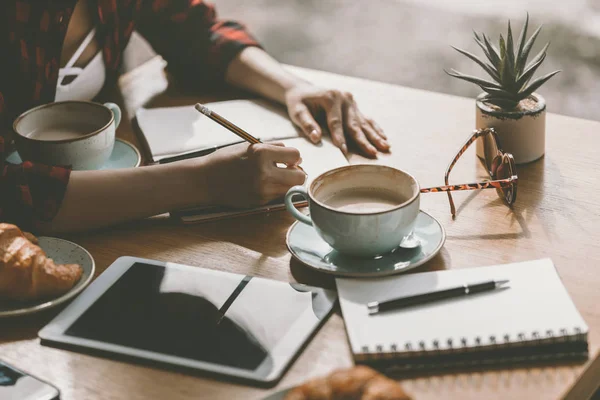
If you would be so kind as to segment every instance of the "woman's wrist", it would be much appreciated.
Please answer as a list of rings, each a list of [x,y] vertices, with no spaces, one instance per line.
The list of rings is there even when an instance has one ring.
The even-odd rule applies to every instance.
[[[226,75],[226,81],[230,84],[256,93],[282,104],[286,104],[286,95],[288,91],[300,85],[306,85],[310,84],[297,76],[284,69],[282,65],[280,64],[262,49],[254,47],[248,47],[237,55],[228,67]]]
[[[179,209],[214,204],[218,201],[214,197],[214,193],[210,187],[207,157],[200,157],[200,158],[181,161],[168,164],[156,167],[161,169],[157,177],[161,183],[159,187],[164,187],[166,195],[172,198],[172,205],[173,209]]]

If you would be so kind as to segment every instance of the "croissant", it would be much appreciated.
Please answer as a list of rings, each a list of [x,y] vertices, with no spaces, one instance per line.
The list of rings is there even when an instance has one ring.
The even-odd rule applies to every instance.
[[[397,382],[382,375],[369,367],[363,366],[357,366],[349,369],[335,371],[326,377],[322,377],[307,381],[304,384],[293,389],[286,395],[285,400],[389,400],[409,400],[411,399],[403,390]]]
[[[72,288],[82,275],[82,267],[76,264],[56,264],[53,260],[48,258],[42,249],[34,243],[38,241],[33,235],[23,232],[15,225],[0,223],[0,298],[15,300],[31,300],[60,295]]]

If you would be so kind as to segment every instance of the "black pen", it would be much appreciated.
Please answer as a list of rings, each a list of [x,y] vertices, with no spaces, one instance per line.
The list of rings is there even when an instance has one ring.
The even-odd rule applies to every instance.
[[[497,289],[502,287],[510,281],[508,280],[494,280],[475,284],[466,284],[458,287],[404,297],[382,302],[373,301],[367,304],[368,311],[370,315],[391,310],[396,310],[411,306],[424,304],[441,300],[469,295]]]

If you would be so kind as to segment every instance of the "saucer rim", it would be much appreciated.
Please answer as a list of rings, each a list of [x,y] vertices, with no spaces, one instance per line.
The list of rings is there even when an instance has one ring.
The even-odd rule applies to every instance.
[[[127,140],[119,138],[115,138],[115,142],[119,141],[126,145],[133,150],[136,155],[136,161],[135,165],[130,167],[125,167],[128,168],[135,168],[140,167],[140,166],[142,162],[142,157],[141,153],[138,148],[134,144]],[[17,153],[18,155],[18,151],[16,149],[14,150],[8,154],[7,158],[11,156],[12,154]],[[101,169],[99,168],[97,169],[93,169],[93,171],[100,171]],[[122,169],[120,168],[114,168],[117,169]],[[19,157],[20,159],[20,154]]]
[[[142,161],[142,157],[141,153],[138,148],[134,144],[127,140],[119,138],[116,138],[115,141],[119,141],[127,145],[133,149],[136,154],[137,158],[137,160],[135,166],[128,168],[136,168],[140,166]]]
[[[427,212],[419,209],[419,213],[423,213],[434,221],[439,226],[441,233],[441,239],[437,246],[430,254],[419,261],[404,268],[382,272],[364,273],[358,273],[334,271],[324,269],[311,264],[300,258],[291,248],[289,238],[292,231],[300,221],[295,221],[288,229],[286,236],[286,246],[292,257],[304,265],[316,271],[334,276],[352,278],[371,278],[389,276],[404,273],[413,269],[421,266],[429,261],[439,254],[445,243],[447,238],[445,229],[441,223],[437,219]]]

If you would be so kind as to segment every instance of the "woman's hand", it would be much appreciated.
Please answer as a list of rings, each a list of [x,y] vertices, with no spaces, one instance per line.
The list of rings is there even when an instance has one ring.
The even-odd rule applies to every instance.
[[[355,101],[350,93],[324,89],[308,84],[300,84],[286,91],[285,102],[291,119],[313,143],[318,143],[322,136],[322,128],[315,120],[321,120],[325,122],[330,133],[334,144],[347,154],[346,136],[353,141],[364,154],[375,159],[378,151],[388,152],[390,147],[382,130],[373,120],[364,116],[359,110]]]
[[[306,178],[305,173],[295,167],[301,163],[300,153],[297,149],[285,146],[279,142],[275,144],[241,144],[223,148],[208,156],[193,160],[186,160],[192,179],[200,179],[205,180],[206,185],[197,185],[198,188],[208,188],[211,204],[225,205],[240,208],[263,205],[284,195],[288,189],[295,185],[303,184]],[[288,165],[283,168],[278,167],[276,163]]]
[[[43,224],[40,230],[46,233],[72,232],[95,229],[130,220],[197,206],[226,205],[237,207],[250,207],[264,204],[282,196],[291,187],[304,182],[305,174],[295,166],[302,162],[297,149],[276,145],[259,144],[255,145],[241,144],[221,149],[207,156],[160,165],[112,170],[73,171],[61,208],[52,222]],[[278,168],[275,163],[286,164],[288,168]]]
[[[346,137],[357,145],[361,152],[370,157],[375,158],[378,151],[389,151],[390,147],[382,130],[373,120],[364,116],[359,110],[351,94],[337,90],[328,90],[311,85],[283,68],[280,64],[260,48],[248,47],[239,53],[229,65],[226,72],[226,82],[245,89],[286,105],[291,119],[313,143],[318,143],[322,136],[322,128],[327,127],[331,135],[333,143],[347,155],[348,150]],[[316,122],[322,122],[323,126]]]

